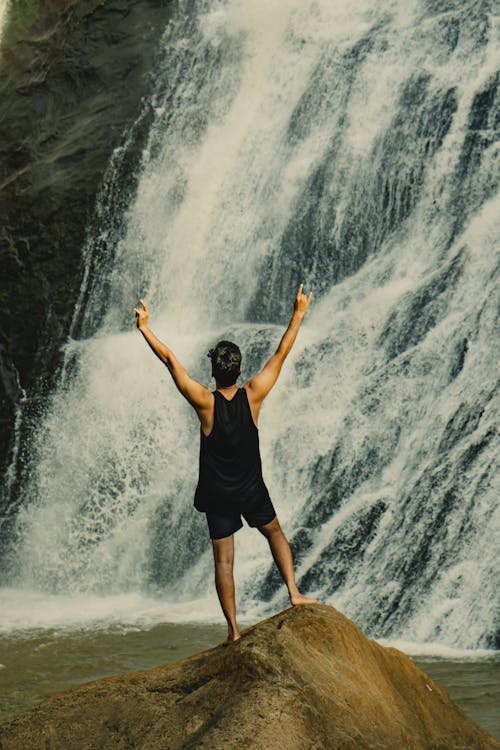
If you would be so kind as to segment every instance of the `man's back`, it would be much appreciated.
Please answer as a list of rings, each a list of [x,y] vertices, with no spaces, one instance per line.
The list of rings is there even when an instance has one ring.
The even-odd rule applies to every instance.
[[[200,467],[199,480],[195,496],[195,507],[199,510],[217,510],[227,509],[240,512],[250,507],[261,498],[269,496],[263,480],[259,446],[258,430],[253,420],[246,389],[239,387],[231,399],[225,398],[220,391],[214,391],[214,418],[213,427],[208,436],[200,429]]]

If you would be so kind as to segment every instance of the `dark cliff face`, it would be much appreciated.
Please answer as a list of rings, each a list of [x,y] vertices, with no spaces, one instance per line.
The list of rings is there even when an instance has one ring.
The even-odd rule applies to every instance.
[[[133,133],[133,146],[129,148],[121,190],[133,190],[134,175],[149,122],[145,103],[151,82],[149,72],[153,67],[159,40],[167,23],[172,3],[167,0],[47,0],[35,3],[25,0],[13,5],[3,42],[0,65],[0,298],[2,313],[0,320],[0,468],[10,462],[15,406],[25,391],[25,411],[34,419],[36,400],[50,391],[60,360],[61,345],[67,336],[82,274],[82,249],[85,233],[112,151],[122,142],[126,130],[143,114]]]

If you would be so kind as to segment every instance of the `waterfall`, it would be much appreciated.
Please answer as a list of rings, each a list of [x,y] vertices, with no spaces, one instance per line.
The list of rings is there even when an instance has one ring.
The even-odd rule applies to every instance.
[[[134,327],[133,308],[143,296],[151,309],[150,325],[201,383],[211,382],[207,349],[222,337],[237,340],[243,352],[243,381],[255,374],[280,341],[299,282],[316,293],[296,344],[262,412],[260,426],[264,477],[293,550],[301,589],[337,606],[373,636],[437,642],[463,648],[498,647],[498,550],[500,543],[498,496],[498,223],[498,82],[495,20],[488,2],[393,1],[376,7],[364,0],[347,4],[334,0],[180,0],[162,40],[162,60],[155,72],[154,116],[136,192],[117,219],[105,190],[85,249],[87,271],[66,352],[66,371],[33,437],[33,455],[9,565],[10,587],[54,594],[110,597],[136,593],[163,598],[192,616],[212,586],[211,553],[204,517],[191,507],[197,478],[198,422]],[[241,613],[261,614],[285,605],[285,595],[263,539],[247,528],[237,534],[236,576]]]

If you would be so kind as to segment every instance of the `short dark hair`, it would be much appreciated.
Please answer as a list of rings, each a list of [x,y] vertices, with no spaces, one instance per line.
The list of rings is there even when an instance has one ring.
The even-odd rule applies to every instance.
[[[214,348],[210,349],[207,356],[212,360],[212,373],[218,383],[225,387],[232,385],[235,383],[240,373],[241,363],[241,352],[238,346],[232,342],[223,340],[218,342]]]

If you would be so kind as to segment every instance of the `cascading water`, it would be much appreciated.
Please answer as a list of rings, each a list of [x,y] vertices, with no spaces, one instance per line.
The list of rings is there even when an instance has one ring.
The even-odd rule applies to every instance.
[[[87,274],[67,352],[67,371],[33,440],[33,457],[9,568],[10,586],[54,594],[116,596],[134,592],[159,596],[191,618],[212,585],[212,564],[204,518],[191,507],[197,477],[198,423],[134,328],[133,308],[143,296],[151,308],[151,325],[200,381],[209,383],[208,347],[221,337],[235,338],[244,350],[244,379],[257,370],[279,341],[299,281],[316,296],[292,354],[260,417],[264,475],[295,554],[301,588],[340,608],[373,635],[475,648],[496,646],[499,621],[497,582],[500,520],[494,483],[497,457],[498,267],[498,85],[495,19],[487,2],[390,2],[376,8],[365,0],[347,4],[328,0],[181,2],[163,38],[164,60],[156,75],[155,116],[137,190],[119,228],[108,204],[102,203],[87,248]],[[263,539],[244,529],[237,537],[237,582],[242,612],[257,614],[286,603]]]
[[[3,32],[7,19],[9,8],[9,0],[0,0],[0,42],[2,37]]]

